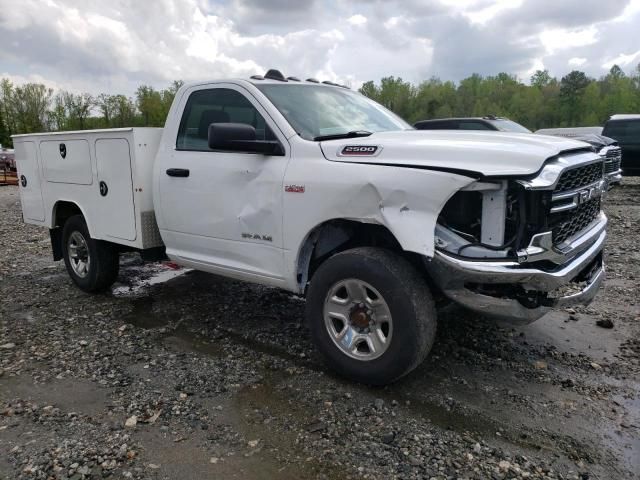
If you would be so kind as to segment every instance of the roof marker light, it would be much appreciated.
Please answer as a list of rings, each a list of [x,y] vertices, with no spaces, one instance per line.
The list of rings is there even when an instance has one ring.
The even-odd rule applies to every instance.
[[[279,70],[273,69],[269,69],[265,75],[264,76],[265,79],[269,79],[287,82],[287,80],[284,76]]]

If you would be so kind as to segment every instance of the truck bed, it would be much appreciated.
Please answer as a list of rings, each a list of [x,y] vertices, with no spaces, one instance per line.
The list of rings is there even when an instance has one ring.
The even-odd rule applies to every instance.
[[[52,228],[56,227],[56,211],[65,201],[77,205],[83,213],[92,237],[140,249],[163,246],[155,219],[152,194],[152,171],[162,132],[161,128],[122,128],[112,129],[17,135],[13,137],[19,177],[21,185],[20,192],[25,222]]]

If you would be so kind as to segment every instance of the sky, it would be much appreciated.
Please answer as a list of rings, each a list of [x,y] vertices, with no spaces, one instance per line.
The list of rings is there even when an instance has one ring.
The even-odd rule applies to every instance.
[[[393,75],[415,83],[433,77],[457,81],[474,73],[492,75],[503,71],[514,74],[526,82],[536,69],[547,69],[558,78],[577,68],[596,78],[606,73],[614,63],[629,73],[640,63],[640,0],[217,0],[0,0],[0,77],[7,77],[16,83],[37,82],[59,89],[96,94],[103,92],[132,94],[140,83],[163,88],[178,79],[187,81],[250,76],[276,67],[287,75],[346,83],[356,88],[366,81]]]

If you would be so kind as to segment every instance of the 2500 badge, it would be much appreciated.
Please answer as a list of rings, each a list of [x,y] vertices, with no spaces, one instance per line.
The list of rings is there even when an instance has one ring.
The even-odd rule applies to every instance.
[[[378,146],[356,145],[349,145],[342,148],[340,155],[346,156],[344,155],[363,156],[373,156],[378,152],[379,148]]]

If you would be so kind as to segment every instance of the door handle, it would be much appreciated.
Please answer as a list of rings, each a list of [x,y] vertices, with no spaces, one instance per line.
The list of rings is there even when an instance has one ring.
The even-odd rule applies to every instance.
[[[169,176],[176,177],[189,177],[190,172],[188,169],[176,168],[171,168],[166,170],[166,174]]]

